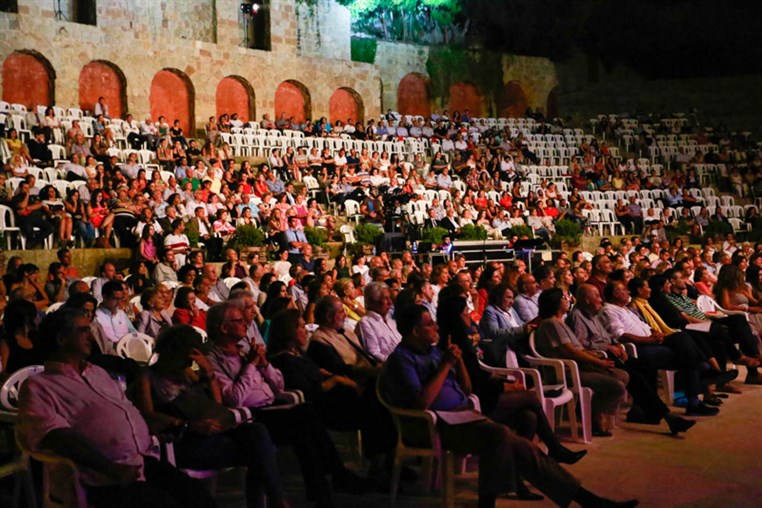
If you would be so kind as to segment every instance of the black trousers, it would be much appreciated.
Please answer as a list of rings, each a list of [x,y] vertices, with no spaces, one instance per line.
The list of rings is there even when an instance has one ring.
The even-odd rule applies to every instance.
[[[146,481],[133,483],[125,486],[86,487],[88,503],[92,505],[113,508],[180,508],[195,507],[200,508],[215,507],[216,504],[202,482],[198,480],[192,479],[174,467],[150,457],[145,457],[145,473]]]
[[[278,445],[292,445],[305,483],[305,491],[307,498],[313,501],[330,498],[331,491],[326,478],[326,474],[337,473],[344,469],[343,463],[326,429],[311,403],[305,403],[293,406],[275,407],[255,410],[255,420],[267,427],[274,442]]]

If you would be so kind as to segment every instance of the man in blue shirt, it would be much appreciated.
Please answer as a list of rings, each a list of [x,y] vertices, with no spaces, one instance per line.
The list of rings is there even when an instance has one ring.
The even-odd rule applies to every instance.
[[[566,506],[575,501],[584,507],[632,507],[638,504],[636,499],[620,503],[601,498],[582,487],[579,481],[566,471],[529,441],[516,435],[506,426],[470,411],[468,395],[471,391],[471,384],[458,347],[450,342],[443,352],[435,346],[440,340],[437,325],[428,310],[423,305],[414,305],[402,310],[397,320],[398,330],[402,336],[402,341],[388,358],[382,374],[382,391],[392,405],[412,409],[445,412],[462,412],[460,423],[447,424],[444,419],[453,420],[440,412],[437,425],[443,447],[461,454],[474,453],[479,454],[479,508],[493,508],[498,495],[515,490],[516,473],[528,480],[559,506]]]
[[[289,256],[289,261],[292,265],[298,263],[302,256],[302,249],[305,245],[309,245],[304,232],[300,229],[298,229],[298,219],[295,215],[288,218],[288,228],[284,233]]]

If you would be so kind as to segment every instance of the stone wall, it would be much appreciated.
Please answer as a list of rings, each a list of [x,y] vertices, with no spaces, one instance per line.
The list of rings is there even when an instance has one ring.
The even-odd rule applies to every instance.
[[[462,51],[453,50],[450,59],[439,57],[442,48],[384,41],[378,41],[375,62],[379,69],[382,85],[382,110],[397,109],[398,105],[397,91],[400,82],[407,74],[416,73],[432,78],[431,71],[442,77],[447,77],[453,82],[467,83],[475,86],[482,103],[480,109],[472,108],[472,114],[497,115],[497,96],[500,92],[500,83],[504,85],[512,81],[517,82],[523,88],[529,106],[533,108],[539,107],[545,112],[548,95],[559,82],[553,63],[545,58],[508,55],[500,55],[477,49]],[[452,101],[449,95],[451,88],[447,83],[434,83],[429,100],[434,111],[450,107]],[[449,70],[436,67],[449,65],[448,61],[464,70],[459,76],[449,76]],[[438,59],[432,62],[435,53]]]
[[[600,113],[647,112],[670,114],[676,112],[688,112],[694,108],[698,110],[699,118],[725,124],[731,130],[750,130],[757,133],[762,132],[762,76],[758,75],[712,78],[674,79],[647,80],[638,74],[624,67],[616,67],[609,72],[597,65],[597,72],[591,73],[589,62],[584,55],[578,54],[569,61],[555,65],[561,82],[558,91],[559,112],[563,117],[571,116],[575,121],[584,122]]]
[[[297,49],[301,56],[310,56],[333,59],[351,59],[351,18],[349,9],[331,0],[320,0],[316,4],[298,3],[296,7],[297,25]]]
[[[126,79],[126,108],[139,118],[150,111],[149,96],[152,79],[161,69],[174,69],[187,76],[195,91],[195,127],[201,127],[209,116],[216,114],[216,88],[226,76],[236,75],[250,84],[254,91],[257,118],[266,113],[274,114],[274,96],[278,85],[285,80],[296,80],[310,91],[313,117],[328,116],[330,96],[339,88],[352,88],[362,99],[367,117],[379,115],[380,83],[376,67],[368,64],[336,59],[301,57],[296,52],[297,34],[295,0],[271,0],[271,32],[272,52],[240,48],[243,32],[239,22],[240,0],[192,1],[98,0],[98,26],[54,21],[53,1],[19,0],[19,14],[0,13],[0,62],[17,50],[35,50],[47,60],[55,72],[55,103],[64,107],[78,106],[79,102],[78,80],[82,68],[94,59],[109,62],[121,70]],[[197,23],[206,26],[204,30],[186,31],[187,16]],[[218,42],[178,38],[178,33],[210,40],[215,29]],[[216,20],[209,20],[207,5],[216,4]]]
[[[410,73],[417,73],[428,75],[426,65],[429,55],[429,48],[426,46],[385,41],[378,41],[375,59],[375,63],[379,70],[382,83],[382,107],[384,112],[388,109],[397,110],[397,94],[398,86],[403,77]]]

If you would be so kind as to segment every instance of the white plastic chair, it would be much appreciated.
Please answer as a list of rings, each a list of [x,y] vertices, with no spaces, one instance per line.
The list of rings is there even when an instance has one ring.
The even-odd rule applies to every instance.
[[[56,302],[50,305],[49,305],[47,309],[46,310],[46,314],[50,314],[60,309],[61,307],[65,302]]]
[[[5,410],[14,412],[18,410],[18,398],[20,389],[23,383],[30,377],[42,372],[45,368],[41,365],[32,365],[18,370],[9,376],[0,388],[0,408]]]
[[[241,280],[241,279],[237,277],[228,277],[223,280],[223,281],[227,288],[230,289],[235,285],[242,281]]]
[[[155,344],[154,339],[147,335],[138,332],[134,332],[121,337],[116,345],[116,351],[117,355],[123,358],[128,358],[140,363],[147,364],[151,358]]]
[[[529,339],[530,349],[535,356],[526,356],[527,361],[532,365],[541,365],[551,367],[555,370],[556,379],[563,382],[563,387],[571,390],[574,395],[573,399],[580,407],[582,434],[582,442],[589,443],[592,439],[592,415],[591,406],[593,391],[589,388],[581,385],[578,366],[573,360],[543,358],[537,351],[535,345],[535,333],[531,332]],[[576,411],[572,411],[570,406],[568,413],[573,439],[578,440],[578,432],[576,418]],[[567,372],[569,376],[567,383]]]

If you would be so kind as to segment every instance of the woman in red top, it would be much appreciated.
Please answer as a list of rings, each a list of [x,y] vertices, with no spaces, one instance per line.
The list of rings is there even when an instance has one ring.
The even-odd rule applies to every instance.
[[[175,310],[172,318],[173,324],[185,324],[197,327],[206,330],[206,312],[196,307],[196,296],[192,287],[182,286],[177,289],[177,293],[175,299]]]
[[[261,170],[257,176],[254,185],[254,193],[256,197],[262,198],[265,194],[269,192],[266,182],[264,174]]]

